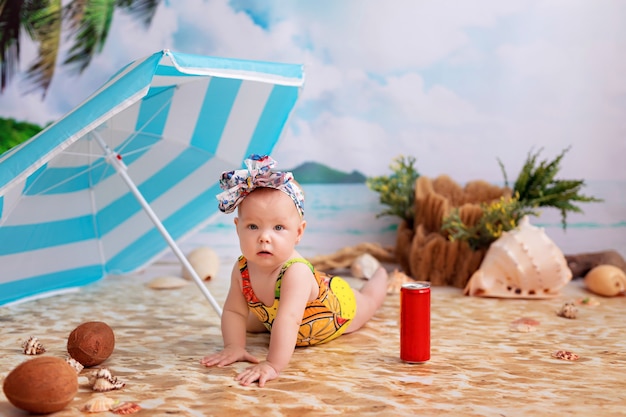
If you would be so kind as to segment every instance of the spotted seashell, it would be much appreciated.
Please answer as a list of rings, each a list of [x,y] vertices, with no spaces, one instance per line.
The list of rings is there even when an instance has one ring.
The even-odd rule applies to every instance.
[[[562,350],[557,351],[552,353],[552,357],[563,360],[572,361],[579,359],[578,355],[572,352],[563,350]]]
[[[548,236],[543,229],[531,225],[526,215],[520,222],[516,228],[507,232],[491,244],[479,268],[470,278],[464,290],[464,295],[490,297],[538,299],[552,298],[558,295],[561,288],[571,281],[572,273],[561,250]]]
[[[103,392],[115,390],[120,389],[125,386],[125,383],[121,381],[116,377],[113,376],[107,368],[101,368],[96,371],[89,379],[90,384],[92,384],[92,388],[94,391]]]
[[[578,311],[574,304],[575,303],[567,302],[562,306],[560,310],[556,311],[558,316],[570,319],[574,319],[577,317],[577,313]]]
[[[41,354],[46,352],[45,348],[36,337],[31,336],[29,339],[22,344],[23,352],[27,355],[36,355]]]
[[[141,410],[141,406],[138,404],[131,402],[123,402],[113,407],[111,410],[114,414],[125,415],[132,414],[137,412]]]
[[[105,411],[110,411],[116,402],[115,400],[104,396],[94,396],[89,400],[81,407],[81,411],[92,413],[104,412]]]
[[[82,364],[71,357],[68,357],[65,359],[68,364],[74,368],[77,374],[81,374],[80,373],[84,368],[84,366]]]

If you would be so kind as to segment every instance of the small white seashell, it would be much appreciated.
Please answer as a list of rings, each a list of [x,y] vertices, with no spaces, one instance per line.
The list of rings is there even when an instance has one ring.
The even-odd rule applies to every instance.
[[[219,258],[216,252],[210,248],[206,247],[198,247],[192,251],[187,255],[187,259],[201,280],[207,281],[215,277],[216,277],[220,265]],[[182,278],[189,280],[193,279],[190,273],[184,266],[182,269]]]
[[[155,289],[174,289],[183,287],[189,284],[189,281],[181,277],[175,276],[162,276],[154,279],[148,283],[148,287]]]
[[[487,251],[479,269],[471,276],[464,290],[464,295],[490,297],[539,299],[555,297],[559,294],[559,290],[571,280],[572,275],[565,258],[558,246],[546,235],[543,229],[530,225],[528,217],[524,217],[516,229],[506,232],[498,239],[492,243]]]
[[[81,363],[77,361],[73,358],[72,357],[68,357],[65,359],[68,364],[74,368],[77,374],[81,374],[80,373],[84,368],[84,367]]]
[[[379,261],[372,255],[368,253],[364,253],[355,258],[351,265],[351,275],[356,278],[364,278],[368,279],[372,277],[378,268],[381,266]]]
[[[113,406],[116,402],[115,400],[102,395],[98,395],[91,398],[81,407],[81,411],[92,413],[102,412],[111,410]]]
[[[121,381],[116,377],[112,376],[111,372],[106,368],[102,368],[93,373],[89,377],[89,383],[91,384],[94,391],[103,392],[115,390],[120,389],[125,386],[125,383]]]
[[[37,337],[32,336],[22,344],[23,352],[27,355],[36,355],[41,354],[46,352],[45,348],[40,342]]]

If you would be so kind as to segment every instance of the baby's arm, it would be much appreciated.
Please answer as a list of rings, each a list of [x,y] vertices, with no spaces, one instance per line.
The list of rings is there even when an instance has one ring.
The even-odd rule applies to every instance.
[[[239,361],[246,361],[258,364],[259,360],[246,351],[246,325],[248,314],[248,306],[240,288],[239,279],[240,272],[236,263],[231,274],[231,280],[229,292],[226,299],[221,320],[221,327],[224,344],[224,350],[204,357],[200,363],[208,367],[215,366],[221,367]]]
[[[296,263],[288,268],[283,275],[280,293],[280,301],[276,318],[273,322],[267,359],[259,364],[248,368],[237,376],[237,380],[243,385],[248,385],[258,380],[260,388],[264,386],[265,382],[277,378],[282,370],[288,365],[294,351],[300,326],[305,308],[311,294],[312,284],[316,281],[311,271],[306,264]]]

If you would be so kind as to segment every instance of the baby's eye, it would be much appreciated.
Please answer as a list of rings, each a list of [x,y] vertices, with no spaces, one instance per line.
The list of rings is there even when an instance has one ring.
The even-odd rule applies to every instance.
[[[255,224],[252,224],[248,225],[248,228],[251,230],[257,230],[258,228],[259,227]]]
[[[283,230],[284,230],[284,227],[281,225],[277,225],[273,228],[278,231]]]

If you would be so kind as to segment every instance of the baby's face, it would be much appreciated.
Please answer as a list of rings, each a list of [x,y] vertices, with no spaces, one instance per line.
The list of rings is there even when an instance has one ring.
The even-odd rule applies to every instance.
[[[238,216],[235,220],[236,227],[240,242],[241,251],[248,261],[269,267],[277,266],[288,260],[294,253],[296,244],[300,241],[306,224],[302,219],[293,201],[288,195],[281,191],[269,188],[260,188],[249,194],[240,204],[238,210]]]

